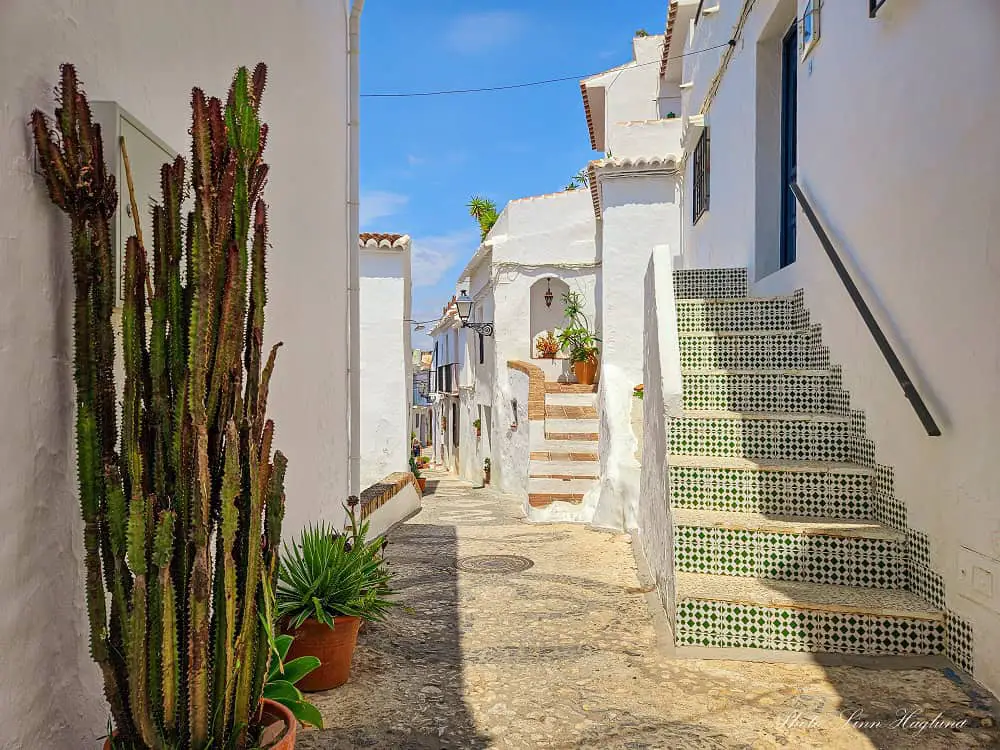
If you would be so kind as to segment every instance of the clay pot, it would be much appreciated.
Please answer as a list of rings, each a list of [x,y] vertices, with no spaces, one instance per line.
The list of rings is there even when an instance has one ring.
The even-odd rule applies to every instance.
[[[580,362],[573,363],[574,373],[578,383],[584,385],[593,385],[596,378],[598,362],[595,358]]]
[[[265,744],[266,750],[294,750],[298,723],[291,711],[284,706],[268,699],[264,699],[261,714],[261,723],[265,728],[265,742],[269,741],[273,744]],[[106,738],[104,745],[104,750],[112,750],[111,738]],[[284,729],[270,730],[270,725],[284,723]],[[275,742],[267,738],[274,736],[281,738]]]
[[[332,629],[312,618],[306,620],[299,629],[285,631],[294,637],[287,656],[287,661],[304,656],[316,656],[322,665],[295,684],[301,691],[312,692],[328,690],[346,683],[350,675],[351,664],[361,620],[357,617],[339,616],[334,619],[335,625]]]

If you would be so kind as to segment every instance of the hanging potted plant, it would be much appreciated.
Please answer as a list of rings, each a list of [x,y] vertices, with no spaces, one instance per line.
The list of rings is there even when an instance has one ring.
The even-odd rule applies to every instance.
[[[411,473],[414,477],[422,494],[425,490],[426,486],[426,479],[422,475],[421,469],[422,463],[415,458],[411,456],[409,463]]]
[[[539,336],[535,343],[536,352],[540,358],[554,359],[560,350],[560,344],[556,337],[552,331],[548,331],[545,336]]]
[[[481,420],[477,418],[477,419],[473,421],[473,425],[477,438],[481,438]]]
[[[112,312],[117,296],[115,263],[109,223],[118,205],[118,187],[106,171],[103,139],[71,64],[62,65],[55,122],[36,110],[32,115],[33,136],[51,200],[69,216],[75,301],[73,322],[77,476],[84,529],[83,558],[91,653],[101,672],[114,727],[107,743],[130,749],[258,748],[265,730],[277,723],[277,737],[268,737],[269,747],[292,748],[296,719],[285,707],[264,698],[269,662],[265,621],[258,609],[275,574],[284,506],[285,457],[271,446],[275,426],[266,416],[268,390],[278,344],[264,357],[265,257],[269,246],[263,189],[268,167],[262,160],[267,129],[258,116],[267,70],[239,68],[225,101],[192,90],[191,169],[181,157],[161,167],[161,197],[154,209],[151,259],[138,227],[126,243],[121,321],[124,382],[120,395],[114,381],[116,341]],[[193,213],[185,217],[180,210],[186,195],[193,197]]]
[[[592,385],[595,381],[598,367],[599,349],[597,344],[601,341],[590,328],[590,324],[583,310],[583,296],[579,293],[572,290],[563,294],[562,298],[567,326],[561,330],[558,339],[560,348],[566,351],[573,366],[577,382],[586,385]]]
[[[284,547],[279,568],[276,595],[276,611],[285,633],[295,637],[287,653],[291,659],[313,655],[320,660],[321,666],[302,678],[297,687],[307,692],[327,690],[343,684],[348,680],[359,627],[363,621],[382,621],[395,603],[388,598],[393,592],[389,585],[391,578],[383,556],[384,538],[367,541],[368,522],[358,525],[355,512],[357,500],[353,498],[348,510],[349,530],[342,534],[326,523],[306,526],[297,541]]]

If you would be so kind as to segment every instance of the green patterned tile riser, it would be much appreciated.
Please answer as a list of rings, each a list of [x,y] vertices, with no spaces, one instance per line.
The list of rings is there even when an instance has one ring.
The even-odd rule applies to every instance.
[[[680,361],[682,369],[806,369],[826,367],[829,361],[828,356],[821,348],[817,348],[814,334],[808,330],[784,334],[764,335],[753,334],[715,335],[710,333],[687,335],[679,337]]]
[[[945,649],[945,624],[939,621],[820,611],[810,611],[780,607],[767,607],[703,600],[683,600],[678,603],[676,615],[676,641],[678,645],[772,649],[777,650],[885,655],[906,654],[926,655],[941,654]]]
[[[786,329],[803,327],[808,319],[800,296],[767,299],[751,298],[731,300],[679,300],[677,306],[678,331],[741,331]]]
[[[718,410],[748,412],[814,413],[834,413],[835,379],[833,375],[734,373],[721,374],[692,372],[683,375],[683,406],[689,410]]]
[[[674,558],[676,570],[683,572],[890,589],[905,589],[908,573],[905,542],[900,541],[708,528],[692,526],[676,526],[674,534]]]
[[[669,439],[671,454],[762,459],[787,459],[840,462],[850,460],[849,423],[841,421],[821,420],[817,421],[762,419],[711,419],[684,417],[671,421]]]

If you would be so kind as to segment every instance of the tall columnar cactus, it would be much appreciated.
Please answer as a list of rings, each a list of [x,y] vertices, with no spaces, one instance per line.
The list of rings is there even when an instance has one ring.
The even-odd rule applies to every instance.
[[[69,216],[75,289],[74,326],[78,476],[84,528],[86,583],[92,655],[102,670],[120,748],[243,748],[252,744],[269,654],[258,613],[266,581],[273,587],[284,502],[285,457],[272,449],[274,423],[266,418],[268,388],[278,344],[262,362],[268,219],[262,193],[268,170],[262,159],[268,128],[258,119],[266,67],[238,70],[225,102],[193,89],[190,194],[185,191],[186,162],[180,157],[161,169],[162,202],[154,208],[152,260],[134,236],[127,241],[121,339],[125,375],[120,395],[114,381],[114,259],[109,222],[117,204],[116,183],[105,167],[101,135],[72,65],[63,65],[54,122],[35,110],[31,122],[51,199]],[[181,216],[187,194],[193,199],[193,211]]]

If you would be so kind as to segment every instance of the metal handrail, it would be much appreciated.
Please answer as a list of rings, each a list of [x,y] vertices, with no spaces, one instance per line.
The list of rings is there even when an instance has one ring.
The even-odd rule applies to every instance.
[[[789,186],[819,240],[878,347],[929,436],[937,437],[942,434],[939,427],[865,301],[812,207],[797,182],[791,182]]]

